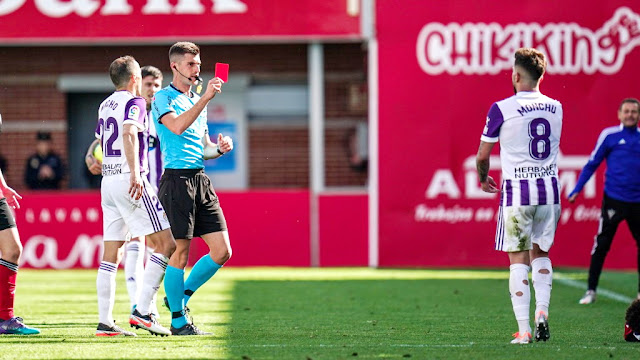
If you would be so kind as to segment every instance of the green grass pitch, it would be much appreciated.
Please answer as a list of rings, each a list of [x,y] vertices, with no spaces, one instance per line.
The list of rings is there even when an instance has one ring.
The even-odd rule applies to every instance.
[[[517,330],[508,295],[508,270],[376,270],[361,268],[308,269],[304,268],[229,268],[224,269],[196,293],[189,304],[196,325],[216,335],[197,337],[155,337],[137,329],[138,338],[97,338],[94,333],[97,322],[97,307],[95,287],[96,270],[20,270],[15,314],[24,317],[26,323],[41,328],[42,334],[33,337],[0,335],[0,358],[11,359],[244,359],[515,359],[640,359],[640,344],[626,343],[622,338],[626,301],[635,295],[637,274],[629,272],[604,272],[600,287],[622,295],[622,299],[600,296],[594,305],[578,306],[577,301],[584,291],[586,273],[582,270],[556,270],[550,313],[551,341],[518,346],[509,344],[511,334]],[[129,306],[122,271],[118,271],[117,296],[114,314],[119,325],[127,325]],[[161,307],[160,323],[169,326],[169,312]]]

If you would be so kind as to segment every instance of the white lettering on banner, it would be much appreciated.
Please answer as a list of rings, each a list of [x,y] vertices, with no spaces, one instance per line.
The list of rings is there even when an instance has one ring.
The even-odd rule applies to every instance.
[[[101,258],[103,241],[101,234],[91,237],[85,234],[80,234],[74,244],[70,252],[65,259],[59,259],[58,248],[58,241],[54,238],[43,235],[34,235],[25,242],[20,263],[21,265],[28,265],[35,268],[43,268],[49,266],[56,269],[66,269],[75,266],[79,261],[81,267],[89,268],[93,267],[96,259]],[[38,248],[43,248],[39,256],[38,253]]]
[[[97,0],[35,0],[36,9],[44,15],[54,18],[59,18],[68,16],[74,14],[83,17],[88,17],[92,15],[100,8],[100,15],[106,16],[115,15],[131,15],[134,11],[133,6],[129,4],[128,0],[106,0],[101,8],[101,1]],[[204,14],[206,11],[204,6],[200,0],[178,0],[174,7],[169,0],[147,0],[141,11],[144,14]],[[246,13],[248,9],[247,5],[241,0],[213,0],[213,5],[210,11],[215,14],[229,14]],[[0,16],[11,14],[22,7],[26,2],[26,0],[0,0]]]
[[[35,0],[36,7],[45,15],[55,18],[64,17],[74,13],[82,17],[87,17],[93,14],[100,6],[100,2],[96,0],[72,0],[68,1],[56,0]]]
[[[447,222],[449,223],[466,222],[472,221],[474,212],[472,208],[463,208],[457,205],[450,208],[447,208],[441,204],[434,208],[430,208],[423,204],[421,204],[416,207],[414,219],[418,222]]]
[[[460,187],[454,177],[451,169],[437,169],[429,182],[425,194],[425,199],[434,199],[442,195],[452,199],[457,199],[461,197]],[[558,156],[558,169],[561,170],[558,175],[559,182],[562,189],[566,194],[574,188],[577,181],[578,175],[583,166],[587,163],[589,156],[564,156],[561,152]],[[479,186],[476,170],[475,154],[466,158],[463,164],[463,168],[465,172],[464,183],[464,187],[465,191],[464,198],[469,199],[484,199],[496,197],[498,195],[483,192]],[[593,177],[585,184],[584,191],[584,196],[588,199],[596,197],[595,177]],[[493,155],[490,159],[490,170],[501,170],[500,156]]]
[[[601,216],[601,209],[598,207],[587,207],[583,205],[578,205],[575,210],[573,219],[578,222],[593,221],[599,221]]]
[[[604,74],[614,74],[620,70],[627,54],[640,44],[640,15],[625,7],[620,7],[602,27],[594,31],[574,23],[550,23],[543,25],[536,23],[524,23],[510,24],[503,27],[496,23],[448,23],[428,23],[422,28],[417,37],[416,48],[417,61],[424,72],[431,75],[446,73],[453,75],[462,74],[495,74],[512,68],[514,50],[523,47],[535,47],[547,55],[548,64],[547,71],[551,74],[577,74],[581,72],[592,74],[599,71]]]
[[[105,5],[101,8],[100,13],[102,15],[127,15],[132,13],[133,9],[130,3],[129,5],[127,0],[106,0]]]
[[[28,208],[25,209],[25,221],[31,224],[36,223],[36,211],[39,211],[37,218],[37,222],[48,223],[55,221],[59,223],[64,223],[69,220],[75,223],[79,223],[85,221],[93,223],[100,221],[100,212],[98,208],[90,207],[84,210],[77,208],[72,208],[69,214],[66,208],[53,208],[55,209],[43,208],[38,209]],[[52,211],[54,215],[51,215]]]
[[[425,194],[428,199],[434,198],[441,194],[446,194],[450,198],[460,198],[460,191],[458,187],[452,174],[451,170],[447,169],[437,169],[427,189]]]
[[[57,222],[64,222],[64,221],[66,218],[67,213],[66,209],[62,208],[57,208],[59,209],[55,209],[55,218]]]
[[[498,213],[491,208],[479,208],[475,209],[471,207],[463,208],[458,205],[450,207],[440,204],[434,207],[429,207],[424,204],[420,204],[415,207],[414,218],[415,222],[444,222],[452,224],[463,222],[491,222],[497,220]],[[601,210],[599,207],[595,206],[588,207],[581,204],[576,207],[575,212],[570,208],[561,209],[560,224],[564,225],[571,220],[578,222],[592,222],[600,220]]]
[[[238,0],[226,0],[222,1],[214,1],[213,8],[213,13],[243,13],[247,11],[247,5]]]
[[[51,217],[50,213],[48,209],[42,209],[42,210],[40,213],[39,221],[43,223],[49,223],[51,218]]]
[[[72,222],[76,222],[77,223],[82,222],[82,214],[79,208],[73,208],[71,212],[70,218]]]
[[[26,1],[27,0],[0,0],[0,16],[8,14],[13,12],[20,8]]]

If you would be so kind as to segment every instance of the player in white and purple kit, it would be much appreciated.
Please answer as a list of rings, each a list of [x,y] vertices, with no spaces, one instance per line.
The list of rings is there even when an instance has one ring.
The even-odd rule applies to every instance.
[[[155,122],[152,118],[151,105],[156,94],[162,87],[163,76],[160,70],[153,66],[145,66],[141,68],[142,79],[142,95],[146,101],[147,113],[149,117],[148,142],[148,160],[149,170],[147,178],[157,193],[161,176],[163,172],[163,164],[162,155],[159,138],[156,129]]]
[[[144,132],[145,136],[141,140],[141,144],[145,145],[147,151],[148,165],[148,170],[146,176],[155,193],[157,194],[159,180],[163,170],[162,165],[162,159],[159,142],[154,123],[151,117],[151,104],[156,93],[161,89],[163,76],[161,72],[158,68],[151,66],[143,66],[141,69],[142,83],[141,88],[141,96],[145,99],[148,119],[148,129]],[[125,245],[124,269],[127,288],[133,312],[137,306],[137,301],[143,280],[145,253],[149,258],[153,253],[155,248],[151,239],[147,238],[145,243],[145,237],[137,238],[132,237],[130,241]],[[150,309],[153,314],[158,316],[155,296]]]
[[[530,289],[528,281],[530,265],[536,301],[534,337],[536,341],[549,339],[548,312],[552,279],[552,266],[548,252],[553,243],[557,224],[560,216],[560,192],[557,175],[557,159],[561,134],[563,112],[561,103],[540,93],[539,85],[546,68],[545,56],[535,49],[525,48],[516,51],[512,77],[515,95],[495,103],[490,108],[476,159],[479,178],[483,190],[492,193],[501,192],[500,204],[496,236],[496,249],[508,253],[510,261],[510,273],[509,288],[514,312],[519,328],[512,343],[523,344],[531,342],[531,328],[529,322]],[[493,147],[499,140],[501,146],[502,188],[498,189],[495,181],[488,175],[490,154]]]
[[[126,284],[131,306],[133,312],[136,308],[144,272],[144,260],[153,254],[154,248],[150,240],[143,237],[137,238],[133,237],[125,244],[124,255],[124,269]],[[140,138],[140,144],[146,144],[148,158],[148,166],[147,179],[156,193],[161,175],[163,171],[162,158],[159,141],[153,120],[149,117],[148,124],[148,130],[144,132],[144,138]],[[153,66],[143,66],[141,70],[142,81],[141,90],[141,95],[146,101],[147,116],[151,116],[151,104],[156,93],[161,89],[163,76],[161,71]],[[99,175],[102,171],[102,162],[93,156],[94,151],[99,142],[98,138],[88,147],[86,158],[87,167],[92,174]],[[151,305],[151,312],[158,317],[155,297]]]
[[[114,60],[109,69],[110,77],[117,90],[101,103],[98,114],[99,118],[95,136],[100,139],[103,151],[101,197],[103,224],[104,255],[98,271],[97,283],[99,314],[100,321],[96,332],[97,336],[136,336],[116,326],[112,314],[115,297],[115,276],[119,260],[118,251],[124,243],[128,232],[133,237],[149,236],[156,247],[155,252],[150,258],[145,270],[144,277],[136,308],[130,316],[130,325],[147,330],[156,335],[171,335],[170,331],[158,324],[149,309],[152,298],[156,293],[163,278],[169,258],[175,249],[175,243],[164,210],[146,177],[148,171],[146,146],[148,133],[148,122],[145,100],[140,96],[142,79],[140,67],[133,57],[125,56]]]

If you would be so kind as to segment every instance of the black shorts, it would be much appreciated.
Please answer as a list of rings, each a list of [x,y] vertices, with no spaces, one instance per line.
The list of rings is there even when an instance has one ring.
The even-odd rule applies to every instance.
[[[172,233],[175,239],[191,239],[205,234],[227,230],[226,221],[219,203],[218,197],[215,193],[209,178],[202,169],[165,169],[160,181],[158,195],[166,213],[170,224]]]
[[[16,227],[15,219],[7,203],[6,198],[2,198],[0,201],[0,231],[10,228]]]

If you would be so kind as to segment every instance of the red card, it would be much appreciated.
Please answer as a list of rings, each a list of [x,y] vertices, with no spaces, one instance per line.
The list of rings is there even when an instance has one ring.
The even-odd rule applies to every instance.
[[[222,63],[216,63],[215,66],[215,77],[219,78],[226,83],[228,81],[229,65],[230,64]]]

